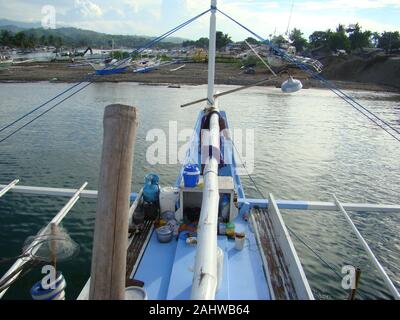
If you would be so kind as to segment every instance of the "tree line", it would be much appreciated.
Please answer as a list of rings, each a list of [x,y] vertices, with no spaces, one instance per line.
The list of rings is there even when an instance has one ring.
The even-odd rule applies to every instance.
[[[14,34],[7,30],[0,30],[0,46],[12,47],[16,47],[26,49],[34,48],[38,46],[50,46],[61,47],[64,43],[63,39],[59,36],[55,36],[52,34],[46,35],[42,35],[39,37],[32,33],[28,34],[22,31],[18,32]]]
[[[143,46],[150,38],[135,36],[113,36],[89,31],[70,28],[64,28],[53,30],[46,30],[40,29],[32,29],[15,33],[5,30],[0,30],[0,46],[15,47],[26,49],[33,48],[40,46],[53,46],[59,48],[63,46],[78,47],[90,46],[95,47],[111,47],[113,40],[117,46],[134,47],[138,47]],[[339,24],[335,31],[329,29],[325,31],[315,31],[306,39],[302,31],[295,28],[289,33],[289,38],[298,52],[317,49],[325,49],[333,51],[342,50],[349,52],[361,48],[368,47],[372,47],[384,49],[388,53],[395,51],[400,49],[400,35],[399,31],[378,33],[367,30],[363,31],[361,26],[357,24],[352,27],[346,28],[343,25]],[[233,42],[230,36],[218,30],[216,36],[216,46],[218,51]],[[182,47],[194,46],[198,48],[208,48],[209,38],[203,37],[194,41],[191,40],[183,41]],[[270,40],[278,46],[287,41],[284,36],[274,36]],[[163,42],[157,46],[163,48],[171,48],[176,47],[176,43]],[[250,37],[245,40],[252,44],[257,44],[260,42],[255,39]]]
[[[380,33],[367,30],[363,31],[361,26],[357,23],[356,25],[346,28],[343,25],[339,24],[335,31],[329,29],[325,31],[315,31],[310,35],[308,40],[304,38],[301,30],[295,28],[290,32],[289,39],[291,40],[297,51],[303,51],[307,49],[312,49],[324,48],[332,51],[343,50],[350,52],[357,49],[369,47],[370,48],[380,48],[389,53],[394,51],[400,49],[400,34],[398,31],[392,32],[387,32],[387,31]]]
[[[83,30],[75,28],[62,28],[51,30],[45,30],[41,28],[34,29],[28,29],[14,33],[12,31],[4,29],[0,31],[0,46],[23,48],[24,49],[29,49],[41,46],[53,46],[57,48],[64,47],[64,46],[73,48],[84,47],[111,48],[113,44],[117,47],[135,48],[143,46],[151,40],[151,37],[120,35],[112,35],[100,33],[88,30]],[[160,48],[172,48],[176,46],[176,40],[172,38],[164,42],[160,42],[157,46]]]
[[[380,33],[367,30],[363,31],[361,26],[357,24],[351,27],[347,28],[339,24],[335,31],[329,29],[325,31],[314,31],[306,40],[302,31],[295,28],[291,31],[288,38],[299,53],[306,50],[325,49],[333,51],[342,50],[349,52],[356,49],[368,47],[373,48],[379,48],[383,49],[388,53],[395,51],[400,49],[400,34],[398,31],[392,32],[386,32]],[[216,36],[216,45],[217,49],[222,49],[228,44],[233,42],[230,36],[218,30]],[[194,46],[198,48],[208,48],[208,38],[201,38],[195,41],[184,41],[182,44],[183,47]],[[281,45],[287,41],[283,35],[275,36],[270,39],[275,45]],[[250,36],[245,40],[251,44],[259,44],[260,42]]]

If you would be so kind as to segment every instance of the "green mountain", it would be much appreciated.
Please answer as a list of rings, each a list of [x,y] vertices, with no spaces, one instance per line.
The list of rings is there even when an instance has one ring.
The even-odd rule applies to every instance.
[[[6,30],[10,32],[12,37],[18,37],[18,33],[23,32],[24,36],[29,39],[30,45],[59,45],[71,47],[84,47],[89,46],[97,48],[111,48],[113,43],[115,48],[119,48],[123,47],[130,48],[140,47],[156,37],[132,35],[114,35],[102,33],[70,27],[63,27],[55,29],[45,29],[41,28],[39,23],[25,23],[13,21],[5,19],[0,19],[0,30]],[[174,37],[169,37],[156,46],[160,48],[170,48],[183,43],[185,39]],[[7,35],[7,43],[5,43],[4,37],[0,37],[0,46],[5,45],[9,46],[13,44]],[[18,46],[18,41],[13,43]]]

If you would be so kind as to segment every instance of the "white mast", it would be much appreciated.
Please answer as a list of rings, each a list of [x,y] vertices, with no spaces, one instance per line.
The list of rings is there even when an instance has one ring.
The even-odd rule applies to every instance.
[[[202,150],[209,150],[209,145],[213,151],[211,155],[208,155],[203,174],[204,178],[204,183],[202,199],[202,205],[198,228],[198,238],[194,272],[191,294],[191,300],[211,300],[215,299],[218,283],[222,279],[218,279],[217,238],[218,209],[219,199],[218,172],[220,145],[220,137],[219,114],[215,112],[210,115],[210,129],[208,141],[202,141]],[[212,112],[216,106],[214,99],[214,88],[216,33],[216,16],[215,16],[217,1],[213,0],[211,2],[212,11],[210,21],[210,35],[208,69],[208,109],[206,112]]]
[[[211,10],[210,25],[209,43],[208,62],[208,91],[207,95],[208,101],[208,107],[214,106],[214,91],[215,71],[215,67],[216,45],[216,12],[217,0],[211,0],[211,8],[215,8]]]

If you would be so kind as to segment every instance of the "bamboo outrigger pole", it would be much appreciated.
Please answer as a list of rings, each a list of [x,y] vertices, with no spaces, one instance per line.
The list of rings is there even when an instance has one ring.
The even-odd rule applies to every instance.
[[[104,130],[102,155],[99,184],[93,249],[89,299],[102,300],[125,300],[126,251],[128,238],[128,218],[134,146],[137,124],[137,113],[136,108],[123,105],[111,105],[106,107],[104,115]]]

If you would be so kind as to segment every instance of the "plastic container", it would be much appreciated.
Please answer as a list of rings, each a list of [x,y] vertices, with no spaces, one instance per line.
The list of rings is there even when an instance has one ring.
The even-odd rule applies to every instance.
[[[132,220],[134,225],[139,225],[144,223],[144,217],[145,215],[143,210],[138,211],[134,212]]]
[[[158,241],[162,243],[167,243],[171,241],[173,236],[173,233],[169,226],[163,226],[161,227],[156,229],[157,237]]]
[[[184,185],[186,187],[192,188],[196,186],[197,185],[199,181],[200,171],[198,166],[194,164],[189,164],[185,165],[183,173]]]
[[[143,200],[146,202],[151,203],[155,203],[158,201],[159,197],[159,177],[155,174],[148,174],[145,178],[145,184],[143,190]]]
[[[145,290],[143,288],[135,286],[130,286],[125,289],[125,300],[147,300],[147,294]]]
[[[176,204],[178,200],[179,196],[179,189],[174,187],[164,187],[160,189],[159,199],[160,205],[160,212],[163,213],[167,211],[175,212]]]
[[[246,237],[245,238],[245,234],[236,234],[235,237],[235,249],[241,251],[239,250],[243,250]]]
[[[175,219],[175,212],[171,211],[165,211],[161,214],[161,218],[166,221],[169,221]]]
[[[43,279],[34,284],[30,291],[33,300],[65,300],[65,294],[66,282],[61,272],[57,272],[57,275],[55,280],[49,284],[49,287],[44,288],[42,287]]]
[[[228,221],[229,217],[230,205],[230,199],[228,194],[223,194],[221,198],[219,206],[220,210],[221,218],[222,216],[223,221]]]
[[[170,219],[172,220],[168,220],[166,225],[169,227],[172,232],[173,236],[177,236],[179,233],[179,225],[177,221],[174,219]]]
[[[226,235],[231,238],[234,238],[235,236],[235,224],[231,222],[230,222],[226,224]]]

